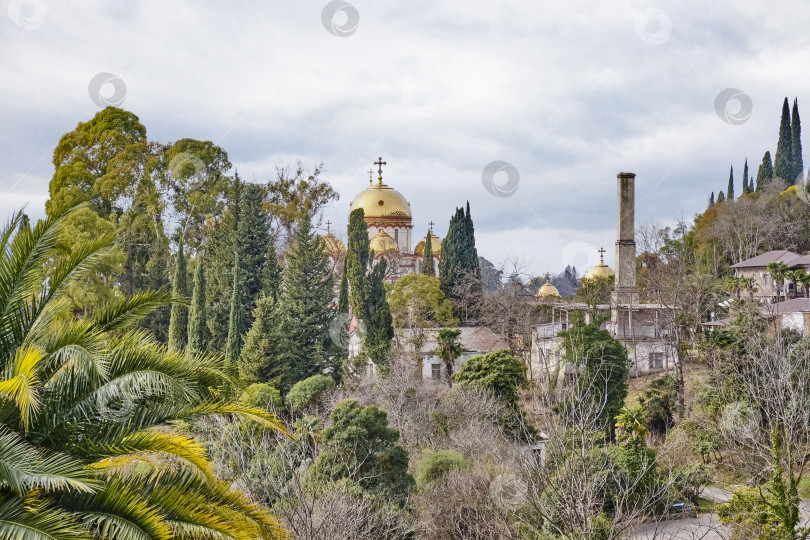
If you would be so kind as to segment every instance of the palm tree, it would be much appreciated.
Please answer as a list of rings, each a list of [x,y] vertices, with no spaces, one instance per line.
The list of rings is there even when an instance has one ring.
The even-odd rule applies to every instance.
[[[740,284],[742,289],[749,291],[749,298],[753,301],[754,293],[758,290],[756,286],[756,280],[754,276],[750,276],[746,277],[740,277]]]
[[[646,419],[646,412],[643,406],[637,406],[632,408],[623,407],[615,418],[619,442],[625,442],[632,441],[636,442],[643,441],[648,432],[648,427]]]
[[[802,270],[797,270],[797,281],[801,284],[802,288],[802,295],[806,298],[810,298],[810,273],[807,273]]]
[[[735,276],[728,276],[724,281],[724,285],[727,291],[735,293],[736,298],[739,300],[742,286],[742,278]]]
[[[0,465],[0,538],[49,539],[287,538],[279,521],[235,489],[215,477],[204,446],[173,428],[173,422],[209,415],[226,415],[244,418],[285,433],[283,426],[271,413],[237,403],[231,398],[234,386],[224,369],[223,359],[209,356],[189,358],[181,351],[169,351],[144,332],[130,327],[153,309],[172,300],[165,293],[143,292],[98,310],[91,318],[75,320],[62,296],[67,286],[96,262],[112,244],[112,237],[101,237],[67,251],[62,243],[67,212],[40,222],[32,229],[18,227],[23,215],[17,212],[0,234]]]
[[[784,287],[784,282],[789,271],[789,268],[786,263],[781,261],[779,262],[773,262],[768,264],[766,268],[768,272],[775,281],[777,289],[777,303],[780,301],[781,293]]]
[[[452,379],[454,363],[457,357],[461,355],[462,351],[462,347],[458,341],[461,333],[460,329],[452,329],[444,328],[439,330],[437,338],[437,356],[445,363],[448,385],[452,387]]]

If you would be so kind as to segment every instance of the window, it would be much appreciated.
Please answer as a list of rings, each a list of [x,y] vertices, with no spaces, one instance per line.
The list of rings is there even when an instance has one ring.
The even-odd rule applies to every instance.
[[[649,369],[663,369],[664,352],[650,352],[649,355]]]
[[[394,238],[398,243],[398,235],[399,231],[400,230],[396,229],[394,231]]]
[[[431,366],[431,376],[432,380],[440,380],[441,378],[441,364],[435,363],[434,362]]]

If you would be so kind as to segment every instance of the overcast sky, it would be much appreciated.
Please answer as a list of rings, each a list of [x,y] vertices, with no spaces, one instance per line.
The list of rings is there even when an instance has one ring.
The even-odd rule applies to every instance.
[[[325,214],[344,234],[350,200],[369,183],[367,171],[380,154],[387,162],[383,178],[411,201],[416,237],[423,236],[431,219],[442,237],[455,207],[471,201],[479,253],[496,263],[509,256],[522,257],[533,273],[558,272],[568,263],[584,269],[598,261],[597,247],[609,249],[605,260],[612,265],[617,172],[636,172],[636,219],[670,224],[704,209],[709,192],[726,188],[729,166],[733,164],[739,193],[744,158],[755,172],[765,150],[775,150],[782,99],[796,97],[810,119],[810,1],[554,2],[497,2],[352,0],[351,4],[318,0],[238,2],[3,0],[0,12],[0,211],[4,215],[27,203],[31,216],[42,216],[53,169],[52,154],[59,137],[102,108],[90,97],[90,83],[98,73],[115,74],[127,89],[119,96],[110,83],[100,93],[138,115],[150,139],[165,143],[186,137],[212,141],[224,148],[243,179],[263,182],[273,176],[276,163],[326,163],[325,176],[342,196]],[[482,172],[494,160],[510,164],[520,177],[511,196],[493,196],[483,185]],[[727,88],[742,94],[717,112],[716,97]],[[493,192],[509,195],[507,173],[495,175]]]

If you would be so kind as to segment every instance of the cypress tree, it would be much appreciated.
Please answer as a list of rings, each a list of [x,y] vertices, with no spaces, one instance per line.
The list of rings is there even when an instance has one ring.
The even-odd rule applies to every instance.
[[[762,162],[758,170],[756,185],[756,191],[762,191],[767,184],[772,180],[774,171],[773,168],[770,152],[766,151],[763,157]]]
[[[366,288],[365,279],[369,264],[369,241],[368,230],[364,220],[364,212],[362,208],[358,208],[350,213],[348,229],[347,254],[345,263],[349,289],[349,300],[354,316],[358,319],[363,320],[367,319],[368,315],[366,304]]]
[[[801,127],[797,99],[794,99],[794,103],[792,113],[791,131],[792,135],[791,139],[793,170],[793,174],[790,180],[791,183],[802,183],[803,171],[803,163],[801,139]]]
[[[172,304],[170,317],[168,346],[170,350],[175,351],[181,350],[185,347],[187,338],[188,314],[188,307],[185,303],[176,302]],[[181,239],[178,245],[172,291],[173,295],[177,298],[184,298],[188,296],[187,272],[187,268],[182,239]]]
[[[284,315],[286,334],[289,345],[288,354],[290,361],[290,382],[293,384],[310,376],[327,371],[334,371],[334,367],[330,362],[329,326],[334,315],[332,304],[334,297],[333,279],[327,254],[324,249],[322,240],[312,229],[310,216],[305,212],[300,218],[294,234],[294,242],[287,255],[283,283],[282,308]]]
[[[424,248],[422,273],[426,275],[435,276],[434,258],[433,254],[432,243],[431,235],[432,231],[429,231],[426,237]]]
[[[206,311],[206,288],[205,271],[202,255],[198,255],[194,278],[194,285],[191,306],[189,311],[188,330],[188,342],[187,353],[191,356],[199,355],[205,352],[208,341],[208,333]]]
[[[155,242],[151,257],[145,267],[147,288],[151,290],[168,290],[171,286],[169,266],[170,253],[168,247],[168,239],[163,235],[159,235]],[[158,342],[164,343],[168,342],[168,330],[170,323],[171,306],[163,306],[149,313],[143,320],[140,326],[150,332]]]
[[[480,269],[475,241],[474,225],[471,216],[469,201],[466,202],[465,228],[465,250],[464,269],[468,272],[480,279]]]
[[[388,370],[388,354],[394,334],[393,323],[390,307],[387,301],[384,280],[387,268],[387,264],[385,258],[380,258],[368,277],[368,306],[369,316],[365,323],[367,332],[364,343],[364,349],[384,376]]]
[[[463,273],[465,241],[467,223],[465,217],[463,209],[457,208],[453,216],[450,221],[447,234],[442,244],[442,256],[439,263],[439,274],[441,287],[446,297],[453,298],[454,288]]]
[[[744,164],[743,179],[743,194],[747,194],[752,192],[753,190],[749,183],[748,174],[748,170],[747,157]]]
[[[280,267],[278,261],[274,238],[270,238],[266,255],[265,260],[262,278],[262,290],[265,296],[272,298],[276,303],[280,295],[282,279],[282,272]]]
[[[716,203],[721,203],[725,202],[726,199],[723,191],[721,190],[718,195]]]
[[[240,268],[242,282],[243,318],[248,328],[252,322],[253,310],[263,288],[263,271],[270,241],[268,217],[262,206],[266,195],[265,189],[257,184],[245,184],[241,194],[236,240],[236,248],[239,254]]]
[[[349,295],[348,282],[346,266],[344,263],[343,269],[339,292],[337,312],[341,314],[349,314]]]
[[[728,182],[727,195],[727,200],[731,201],[734,200],[734,190],[733,169],[733,165],[732,165],[730,170],[730,174]]]
[[[267,383],[284,392],[289,389],[289,364],[286,354],[287,346],[282,312],[278,303],[269,295],[263,295],[257,302],[253,315],[254,322],[245,337],[239,364],[239,373],[242,380],[245,384],[260,383]]]
[[[243,302],[241,272],[239,253],[235,253],[234,260],[231,305],[225,356],[227,362],[233,366],[240,356],[243,340],[242,336],[245,330],[245,322],[243,316]]]
[[[793,164],[792,135],[790,123],[790,110],[787,98],[784,98],[779,135],[776,153],[774,161],[773,172],[774,177],[781,178],[789,183],[793,183]]]
[[[714,192],[712,192],[709,199],[708,208],[710,208],[714,207],[715,203],[715,197]]]

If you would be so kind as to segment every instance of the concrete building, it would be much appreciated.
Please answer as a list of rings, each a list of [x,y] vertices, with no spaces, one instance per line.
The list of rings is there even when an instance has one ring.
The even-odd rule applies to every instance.
[[[610,304],[596,305],[596,314],[605,319],[600,326],[624,345],[628,353],[630,376],[651,372],[672,369],[677,361],[677,351],[670,337],[674,311],[664,305],[640,303],[636,282],[636,246],[634,238],[634,195],[635,173],[619,173],[617,177],[617,230],[615,279]],[[569,301],[557,301],[552,304],[552,322],[538,326],[533,336],[530,373],[534,381],[554,387],[575,380],[580,367],[566,361],[562,338],[558,333],[569,329],[575,312],[583,313],[587,324],[593,316],[590,305]],[[601,261],[597,275],[610,275],[610,270]]]
[[[766,302],[775,302],[778,297],[784,299],[801,295],[806,296],[806,289],[799,284],[794,284],[791,280],[785,279],[779,283],[767,270],[768,265],[772,263],[783,263],[791,270],[801,270],[810,275],[810,255],[802,255],[786,250],[773,250],[743,261],[732,266],[735,271],[735,277],[746,278],[752,280],[750,284],[744,287],[757,299]]]

